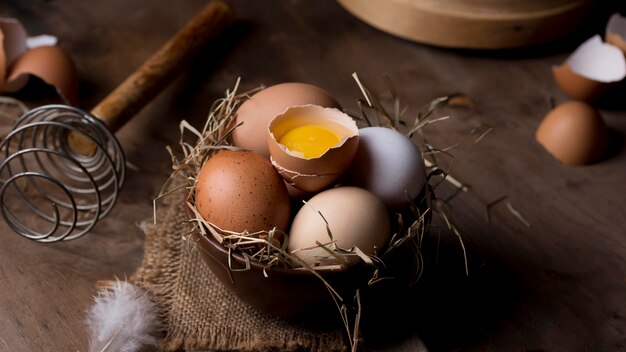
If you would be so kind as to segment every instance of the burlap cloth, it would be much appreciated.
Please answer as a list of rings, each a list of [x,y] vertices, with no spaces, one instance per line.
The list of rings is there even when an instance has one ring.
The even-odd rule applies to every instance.
[[[159,202],[157,209],[157,224],[153,225],[151,218],[142,228],[145,232],[144,257],[139,267],[129,280],[152,294],[161,314],[164,329],[159,349],[163,351],[248,351],[252,352],[277,351],[318,351],[322,352],[349,351],[350,343],[344,328],[339,321],[339,314],[331,319],[337,319],[334,324],[313,325],[284,320],[258,311],[238,299],[212,274],[187,235],[192,227],[187,221],[183,196],[168,196]],[[389,338],[397,330],[392,323],[405,321],[401,315],[406,313],[406,307],[398,297],[396,310],[385,311],[386,316],[379,320],[383,326],[392,328],[387,331],[381,331],[379,326],[375,326],[376,332]],[[410,349],[417,352],[428,352],[418,337],[412,336]]]
[[[157,209],[157,225],[148,224],[144,226],[145,238],[144,258],[139,268],[130,276],[130,281],[154,294],[155,300],[161,311],[165,329],[159,348],[165,351],[186,350],[190,351],[207,350],[248,351],[344,351],[349,348],[349,344],[342,330],[337,327],[323,331],[277,318],[260,312],[243,303],[218,281],[201,259],[190,240],[184,239],[183,235],[189,231],[190,225],[185,223],[186,217],[182,197],[170,196],[161,201]]]

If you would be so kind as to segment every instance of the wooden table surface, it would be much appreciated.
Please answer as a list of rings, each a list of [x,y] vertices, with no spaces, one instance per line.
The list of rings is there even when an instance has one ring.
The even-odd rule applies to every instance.
[[[165,147],[178,141],[178,122],[184,119],[200,127],[213,100],[222,96],[241,77],[244,89],[288,81],[309,82],[330,91],[347,109],[356,110],[360,92],[351,75],[355,72],[375,91],[385,95],[384,75],[389,77],[409,112],[439,96],[460,92],[471,98],[474,104],[435,112],[450,117],[423,130],[432,144],[441,147],[463,142],[450,151],[454,158],[451,174],[471,188],[453,197],[448,204],[464,240],[470,271],[466,277],[462,250],[456,237],[445,229],[430,232],[431,242],[440,244],[438,262],[429,263],[407,323],[388,339],[380,339],[377,349],[391,351],[413,351],[420,338],[431,351],[626,351],[626,153],[622,145],[626,132],[626,99],[598,107],[611,131],[612,149],[603,161],[583,167],[564,166],[548,154],[534,139],[535,130],[552,105],[567,101],[551,77],[551,66],[562,62],[582,40],[600,31],[606,18],[599,17],[576,36],[538,48],[488,52],[444,49],[398,39],[360,22],[334,1],[231,1],[238,20],[228,32],[204,51],[180,77],[117,133],[128,159],[137,168],[130,170],[116,207],[86,236],[74,241],[51,244],[36,243],[16,235],[0,220],[0,351],[87,351],[88,337],[84,322],[85,312],[92,303],[96,280],[128,277],[140,263],[143,253],[143,235],[138,223],[152,216],[152,202],[169,172],[170,160]],[[0,1],[0,16],[19,18],[31,35],[53,34],[77,63],[81,81],[80,106],[88,110],[131,73],[204,5],[205,1],[123,0]],[[465,140],[471,130],[481,126],[493,128],[479,143]],[[454,195],[454,187],[445,182],[437,191],[440,198]],[[507,202],[528,222],[529,227],[508,208]],[[507,196],[489,208],[489,222],[485,215],[488,204]]]

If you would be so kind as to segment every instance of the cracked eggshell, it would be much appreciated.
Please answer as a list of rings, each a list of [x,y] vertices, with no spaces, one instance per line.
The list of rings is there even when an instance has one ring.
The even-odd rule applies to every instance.
[[[14,62],[16,58],[22,55],[27,49],[27,34],[23,26],[18,20],[11,18],[0,18],[0,31],[3,35],[2,50],[8,67]]]
[[[605,122],[596,110],[587,103],[578,101],[569,101],[558,106],[549,112],[542,121],[536,132],[536,140],[554,157],[566,165],[581,165],[588,164],[597,160],[604,154],[608,145],[608,132]]]
[[[271,121],[268,128],[267,143],[272,164],[289,184],[305,192],[317,192],[335,183],[348,168],[358,148],[359,130],[354,119],[340,110],[333,108],[326,108],[315,104],[290,107]],[[339,143],[317,158],[305,158],[291,151],[278,142],[284,134],[294,128],[312,124],[329,128],[341,136]]]
[[[267,143],[267,128],[272,119],[277,115],[283,113],[288,107],[310,104],[336,108],[341,108],[337,100],[326,91],[314,85],[298,82],[286,82],[267,87],[253,94],[249,99],[245,100],[237,110],[235,123],[240,125],[232,131],[233,144],[241,148],[254,151],[269,159],[270,154]]]
[[[626,76],[626,60],[622,51],[614,45],[604,43],[599,35],[597,35],[589,39],[579,46],[569,58],[562,65],[553,67],[553,75],[559,87],[565,94],[574,99],[588,102],[592,102],[598,99],[603,92],[609,88],[613,84],[622,81]]]
[[[27,35],[25,30],[21,23],[15,19],[11,18],[0,18],[0,91],[3,90],[8,69],[15,60],[27,50],[26,39],[27,41]]]
[[[28,50],[23,54],[17,58],[9,70],[5,89],[9,92],[15,92],[23,88],[27,83],[30,76],[35,76],[39,78],[56,89],[61,98],[66,102],[73,105],[77,103],[78,79],[78,72],[75,64],[71,57],[62,48],[55,46],[42,46]]]
[[[605,35],[605,41],[621,49],[626,54],[626,17],[622,16],[618,13],[614,13],[610,18],[607,24]]]

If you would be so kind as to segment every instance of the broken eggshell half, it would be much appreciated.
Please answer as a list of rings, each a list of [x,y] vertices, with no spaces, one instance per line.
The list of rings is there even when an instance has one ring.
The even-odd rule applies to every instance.
[[[27,36],[24,28],[18,20],[11,18],[0,18],[0,91],[3,90],[8,69],[15,60],[18,57],[25,52],[27,48],[26,44]]]
[[[560,66],[553,67],[553,74],[556,81],[561,90],[571,98],[587,102],[591,102],[595,101],[608,89],[613,85],[623,80],[626,76],[626,60],[622,51],[617,47],[611,44],[604,43],[599,35],[592,37],[579,46],[569,58]]]
[[[618,13],[614,13],[610,18],[607,24],[605,35],[605,41],[621,49],[626,54],[626,18]]]
[[[55,46],[41,46],[28,50],[17,58],[9,70],[5,88],[6,91],[11,93],[19,91],[28,83],[30,76],[34,76],[39,78],[49,85],[53,86],[64,101],[75,106],[77,99],[78,87],[79,81],[77,67],[68,53],[59,47]]]
[[[336,108],[326,108],[315,105],[304,105],[287,108],[282,114],[277,115],[270,123],[268,127],[268,147],[272,164],[287,183],[305,192],[317,192],[331,185],[338,180],[350,165],[356,153],[358,142],[359,130],[353,118]],[[279,142],[289,131],[302,126],[320,126],[334,132],[339,138],[339,142],[327,150],[319,157],[306,157],[301,153],[291,150]]]

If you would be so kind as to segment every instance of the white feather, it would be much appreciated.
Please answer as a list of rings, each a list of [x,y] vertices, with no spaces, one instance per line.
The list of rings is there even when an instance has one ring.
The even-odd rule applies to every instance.
[[[110,281],[107,286],[100,290],[94,299],[94,303],[88,313],[86,321],[90,334],[90,352],[135,352],[148,345],[156,346],[157,340],[154,334],[159,327],[157,310],[155,305],[149,298],[146,291],[125,281]]]

